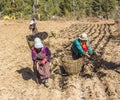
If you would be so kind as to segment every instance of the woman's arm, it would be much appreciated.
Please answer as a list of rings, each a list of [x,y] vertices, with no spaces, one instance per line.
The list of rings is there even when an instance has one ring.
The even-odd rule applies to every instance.
[[[34,62],[37,58],[36,54],[33,50],[31,51],[32,59]]]
[[[93,51],[89,41],[88,42],[88,52],[90,55],[93,54]]]
[[[50,61],[51,56],[51,52],[47,46],[45,46],[42,51],[46,56],[47,61]]]

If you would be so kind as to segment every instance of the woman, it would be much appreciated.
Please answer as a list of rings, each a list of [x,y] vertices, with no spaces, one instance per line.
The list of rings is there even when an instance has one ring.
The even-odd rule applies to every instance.
[[[37,34],[38,32],[38,30],[36,24],[36,20],[37,19],[33,18],[30,23],[29,28],[31,31],[32,29],[32,34]]]
[[[43,82],[46,87],[48,87],[48,79],[50,76],[50,61],[51,53],[48,47],[43,45],[40,39],[41,38],[36,37],[34,40],[34,45],[31,50],[32,52],[33,67],[35,76],[36,78],[37,83],[39,83],[39,81]]]
[[[76,39],[74,41],[71,48],[72,52],[73,59],[77,59],[83,56],[85,56],[89,57],[89,55],[93,54],[92,48],[88,39],[87,34],[84,33],[81,35]]]

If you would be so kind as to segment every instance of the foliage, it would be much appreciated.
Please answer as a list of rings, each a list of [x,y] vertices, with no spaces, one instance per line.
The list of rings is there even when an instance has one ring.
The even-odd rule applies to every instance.
[[[81,17],[98,16],[100,15],[106,18],[113,17],[111,16],[115,13],[114,12],[116,5],[119,6],[120,6],[120,0],[0,0],[0,15],[1,17],[6,15],[9,16],[16,16],[16,18],[30,18],[34,16],[35,17],[40,20],[45,20],[49,19],[53,16],[57,16],[61,17],[63,16],[73,18],[71,17],[75,17],[79,19]],[[116,3],[117,1],[118,3]]]
[[[115,10],[116,0],[93,0],[92,7],[94,15],[98,16],[101,15],[104,17],[106,17],[108,19],[109,16],[112,15],[113,11]]]

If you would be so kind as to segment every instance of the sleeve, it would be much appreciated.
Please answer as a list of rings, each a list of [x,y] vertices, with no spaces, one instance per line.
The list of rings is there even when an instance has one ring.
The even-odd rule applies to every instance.
[[[88,42],[88,52],[90,55],[93,54],[93,51],[89,41]]]
[[[32,50],[31,49],[32,59],[34,62],[37,58],[37,57],[36,53]]]
[[[78,49],[79,53],[81,53],[83,55],[87,54],[85,52],[82,48],[79,41],[77,40],[75,40],[75,44],[77,49]]]
[[[49,48],[47,48],[47,56],[46,54],[48,61],[50,61],[51,57],[51,52]]]
[[[45,52],[46,56],[47,61],[50,61],[51,56],[51,52],[49,48],[48,49],[47,45],[43,51],[44,54]]]

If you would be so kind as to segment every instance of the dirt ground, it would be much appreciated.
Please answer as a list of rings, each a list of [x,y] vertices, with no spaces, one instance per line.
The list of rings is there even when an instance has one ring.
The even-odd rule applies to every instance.
[[[32,66],[31,54],[26,40],[26,36],[32,33],[28,28],[30,21],[26,20],[0,20],[0,58],[0,100],[120,100],[120,35],[117,33],[112,21],[101,21],[97,22],[79,21],[38,21],[37,24],[38,29],[40,32],[45,31],[52,37],[49,40],[50,44],[50,48],[53,55],[57,53],[57,56],[52,56],[51,71],[51,77],[49,80],[49,88],[44,87],[44,85],[37,85],[34,78]],[[60,52],[59,51],[63,52],[63,49],[68,50],[64,46],[70,43],[80,34],[84,32],[87,33],[92,46],[95,53],[93,56],[94,60],[89,61],[89,63],[85,65],[84,74],[75,75],[71,76],[62,76],[59,74],[55,73],[55,70],[58,69],[60,64],[55,61],[59,60],[59,56]]]

